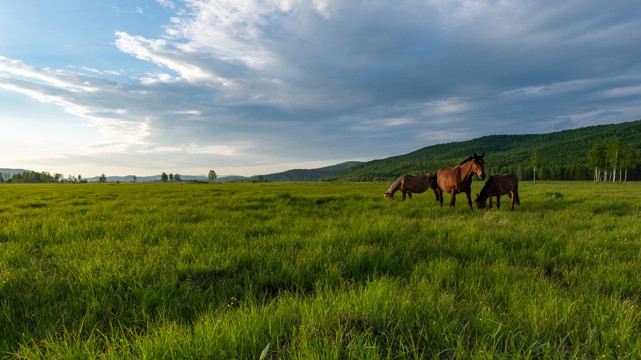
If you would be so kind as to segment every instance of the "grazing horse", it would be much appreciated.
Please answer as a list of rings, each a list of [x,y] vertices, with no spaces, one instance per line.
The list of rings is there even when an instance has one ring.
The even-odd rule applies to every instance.
[[[489,199],[489,208],[492,209],[492,197],[496,195],[496,199],[497,208],[500,208],[500,196],[506,194],[509,196],[511,203],[511,210],[514,210],[514,204],[520,205],[520,201],[518,191],[518,178],[513,174],[509,173],[507,174],[490,176],[481,190],[475,201],[478,209],[482,209],[486,207],[486,200]]]
[[[411,200],[412,196],[412,193],[424,193],[428,188],[432,189],[435,195],[435,201],[439,201],[439,194],[436,179],[436,174],[426,173],[418,176],[404,175],[398,178],[383,195],[387,199],[393,199],[393,194],[397,191],[402,191],[403,200],[405,200],[407,194]]]
[[[446,192],[450,193],[451,197],[450,207],[455,207],[455,195],[462,192],[466,193],[469,206],[473,212],[471,196],[471,187],[472,177],[475,173],[483,180],[486,175],[484,169],[484,153],[480,155],[475,154],[467,158],[454,167],[444,167],[438,170],[437,175],[437,182],[439,189],[439,196],[441,207],[443,204],[443,198],[442,193]]]

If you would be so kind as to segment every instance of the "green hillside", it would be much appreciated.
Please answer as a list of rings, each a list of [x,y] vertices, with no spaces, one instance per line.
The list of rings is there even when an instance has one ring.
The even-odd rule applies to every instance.
[[[363,163],[355,161],[351,161],[325,167],[313,169],[294,169],[283,172],[264,175],[256,176],[241,180],[250,182],[257,181],[280,182],[300,182],[315,181],[332,176],[337,173],[344,171],[352,167],[353,167]]]
[[[329,181],[390,181],[404,174],[417,174],[427,172],[435,172],[441,167],[455,164],[464,158],[474,153],[485,153],[486,173],[493,174],[511,172],[517,174],[524,180],[532,179],[533,174],[529,164],[533,152],[537,151],[541,160],[541,167],[536,177],[546,180],[584,180],[591,179],[593,170],[588,167],[588,153],[594,144],[617,136],[623,144],[633,144],[637,149],[641,148],[641,120],[617,124],[593,126],[545,134],[511,135],[492,135],[461,142],[455,142],[430,146],[407,154],[363,163],[347,169],[325,179]],[[628,172],[628,179],[641,179],[641,171],[638,167]]]

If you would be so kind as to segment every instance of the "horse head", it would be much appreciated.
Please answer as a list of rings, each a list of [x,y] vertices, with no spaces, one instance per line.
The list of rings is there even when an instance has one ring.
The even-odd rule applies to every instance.
[[[475,152],[472,158],[472,171],[476,174],[478,175],[481,180],[485,179],[486,175],[485,171],[484,170],[484,153],[478,156]]]
[[[479,194],[477,194],[475,201],[478,210],[483,209],[487,206],[487,204],[486,199],[482,201],[481,202],[481,198]]]

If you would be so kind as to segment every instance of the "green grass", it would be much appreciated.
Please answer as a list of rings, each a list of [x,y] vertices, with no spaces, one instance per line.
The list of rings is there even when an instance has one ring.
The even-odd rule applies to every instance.
[[[454,359],[635,359],[641,357],[641,229],[641,184],[594,184],[590,182],[521,183],[521,203],[512,213],[504,196],[501,210],[469,212],[464,196],[458,195],[457,208],[439,207],[431,194],[417,194],[412,201],[384,200],[387,183],[327,184],[107,184],[2,185],[0,189],[0,358],[110,359],[207,358],[259,359],[263,358]]]

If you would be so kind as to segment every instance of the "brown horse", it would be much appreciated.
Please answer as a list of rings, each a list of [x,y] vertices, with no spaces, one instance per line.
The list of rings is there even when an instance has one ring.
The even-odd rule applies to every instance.
[[[489,208],[492,209],[492,197],[496,195],[496,199],[497,208],[500,208],[500,196],[506,194],[509,196],[511,203],[511,210],[514,210],[514,204],[520,205],[520,201],[518,191],[518,178],[513,174],[508,173],[508,174],[490,176],[481,190],[475,201],[478,209],[482,209],[486,207],[486,201],[489,197]]]
[[[475,173],[483,180],[486,175],[484,169],[484,153],[480,155],[475,154],[467,158],[454,167],[444,167],[438,170],[437,175],[437,182],[439,189],[439,196],[441,207],[443,204],[443,199],[442,192],[449,192],[451,196],[450,206],[455,207],[455,195],[462,192],[466,193],[469,206],[473,212],[471,196],[471,187],[472,177]]]
[[[404,201],[407,194],[411,200],[412,196],[412,193],[424,193],[428,188],[432,189],[435,195],[435,201],[439,201],[439,194],[436,179],[436,174],[426,173],[418,176],[404,175],[398,178],[383,195],[387,199],[393,199],[393,194],[397,191],[402,191],[403,199]]]

